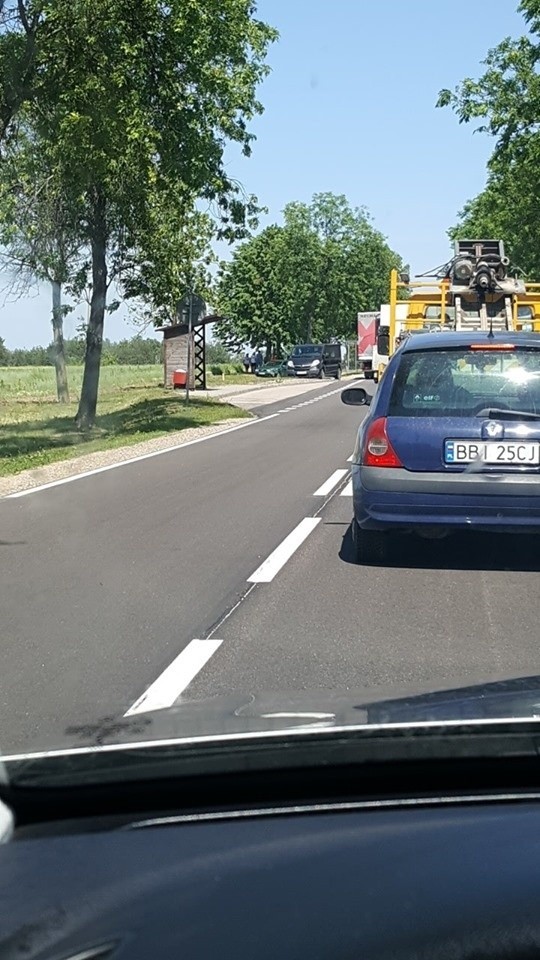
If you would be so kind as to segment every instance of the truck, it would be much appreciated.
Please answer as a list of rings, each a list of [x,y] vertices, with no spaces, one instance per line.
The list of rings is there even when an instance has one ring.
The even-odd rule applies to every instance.
[[[357,369],[364,374],[367,379],[373,378],[374,369],[373,360],[374,352],[376,347],[377,335],[380,322],[380,311],[371,311],[357,313]]]
[[[389,303],[382,305],[372,357],[373,378],[378,382],[384,373],[390,357],[406,337],[428,331],[449,330],[499,330],[540,332],[540,283],[528,282],[508,275],[509,261],[505,254],[503,241],[498,240],[462,240],[455,241],[453,258],[434,271],[418,276],[412,283],[408,274],[391,270]]]

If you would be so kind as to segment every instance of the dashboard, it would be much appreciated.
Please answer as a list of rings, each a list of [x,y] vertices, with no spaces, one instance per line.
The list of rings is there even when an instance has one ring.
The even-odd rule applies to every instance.
[[[241,958],[304,960],[371,960],[402,957],[435,960],[538,957],[540,953],[540,802],[533,799],[441,798],[431,800],[364,804],[312,804],[289,809],[238,809],[203,815],[130,818],[124,821],[93,819],[59,822],[38,829],[18,828],[12,840],[0,847],[0,957],[48,960],[117,960]]]

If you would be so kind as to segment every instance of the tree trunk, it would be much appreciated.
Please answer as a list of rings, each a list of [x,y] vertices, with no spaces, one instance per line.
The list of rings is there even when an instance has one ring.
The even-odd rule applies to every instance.
[[[99,190],[95,191],[91,243],[92,267],[92,293],[90,307],[90,315],[86,333],[86,346],[84,370],[80,401],[76,418],[76,424],[79,429],[88,429],[93,426],[96,413],[99,383],[107,289],[106,236],[105,203],[103,193]]]
[[[307,328],[306,343],[311,343],[313,334],[312,329],[313,331],[313,328],[312,317],[310,316],[307,321]]]
[[[56,376],[57,398],[60,403],[69,403],[69,394],[66,368],[63,333],[63,319],[61,297],[61,284],[56,281],[52,281],[52,316],[53,338],[53,356]]]

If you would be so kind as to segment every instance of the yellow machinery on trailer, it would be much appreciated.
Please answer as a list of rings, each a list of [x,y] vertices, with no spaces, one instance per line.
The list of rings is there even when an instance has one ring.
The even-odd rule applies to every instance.
[[[496,240],[457,240],[453,258],[437,270],[411,281],[408,275],[391,270],[389,304],[382,304],[373,359],[374,380],[382,376],[391,356],[405,337],[420,332],[442,330],[502,330],[540,332],[540,283],[530,283],[508,275],[509,260],[505,255],[503,242]]]

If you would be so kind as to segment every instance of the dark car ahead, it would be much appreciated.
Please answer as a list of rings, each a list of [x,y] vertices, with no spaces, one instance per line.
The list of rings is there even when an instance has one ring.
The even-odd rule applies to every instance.
[[[338,342],[333,344],[299,344],[293,348],[287,365],[289,374],[298,377],[312,377],[321,378],[328,376],[340,379],[342,372],[342,361],[341,346]]]
[[[354,512],[352,533],[359,562],[384,561],[393,532],[412,532],[435,538],[456,530],[540,533],[540,335],[504,332],[493,334],[472,331],[431,334],[408,338],[392,357],[370,409],[359,430],[353,460],[352,473]],[[372,400],[363,389],[353,388],[343,391],[342,400],[350,404],[367,404]]]

